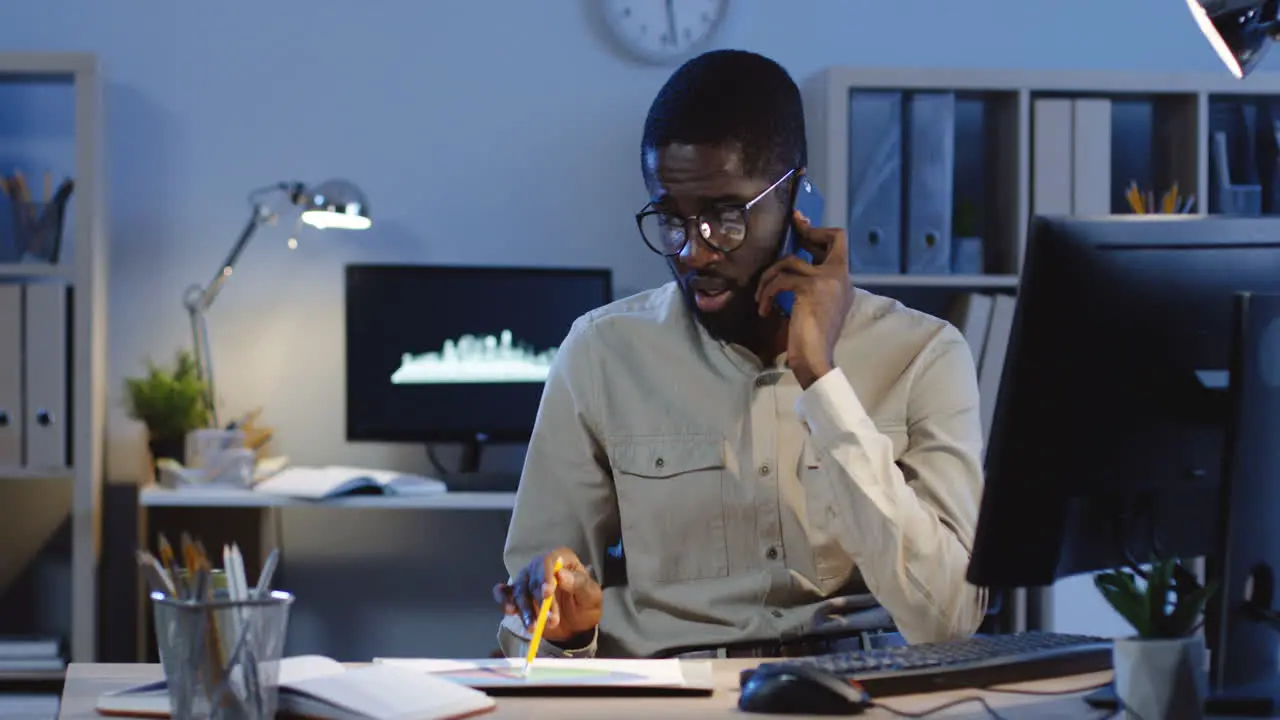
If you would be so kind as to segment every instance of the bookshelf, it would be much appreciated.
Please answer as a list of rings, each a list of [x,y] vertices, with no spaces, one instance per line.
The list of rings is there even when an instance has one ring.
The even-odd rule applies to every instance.
[[[1207,212],[1210,193],[1210,113],[1225,104],[1280,102],[1280,74],[1257,73],[1240,82],[1226,73],[1157,73],[928,69],[883,69],[834,67],[823,70],[803,84],[811,174],[826,198],[826,224],[849,228],[851,97],[852,92],[955,93],[958,109],[965,102],[982,106],[979,131],[955,139],[957,149],[981,145],[983,172],[977,182],[958,182],[952,187],[956,195],[976,188],[980,192],[985,261],[982,275],[861,274],[852,267],[856,283],[870,289],[1015,290],[1031,214],[1104,214],[1129,211],[1115,198],[1123,198],[1123,182],[1112,176],[1138,155],[1143,183],[1159,194],[1176,182],[1184,195],[1194,194],[1194,212]],[[1102,101],[1089,127],[1069,126],[1083,117],[1078,109],[1067,122],[1067,164],[1055,165],[1064,148],[1053,140],[1052,104],[1044,101]],[[1140,136],[1116,137],[1119,122],[1137,116],[1148,124]],[[1087,146],[1092,154],[1085,168],[1078,153],[1072,158],[1069,146]],[[1053,200],[1054,181],[1066,192]],[[1104,176],[1103,195],[1093,180]]]
[[[0,393],[19,385],[18,397],[2,397],[8,420],[0,429],[0,531],[7,550],[0,559],[0,600],[12,600],[15,585],[41,564],[52,561],[53,569],[37,573],[44,579],[34,583],[42,626],[29,631],[62,637],[68,662],[94,662],[96,653],[102,491],[105,459],[107,254],[103,202],[101,80],[95,56],[83,53],[0,53],[0,86],[54,86],[69,97],[71,135],[63,172],[74,180],[58,262],[0,262],[0,300],[19,301],[0,308],[0,330],[17,337],[0,337],[0,350],[12,350],[0,362]],[[22,159],[25,173],[43,172],[47,141],[27,148],[23,137],[6,137],[2,150]],[[0,692],[62,677],[60,671],[0,672]],[[48,398],[33,379],[46,363],[57,366]],[[32,307],[47,300],[54,311],[48,324],[33,322]],[[0,197],[5,223],[0,225],[0,235],[13,232],[9,220],[13,210],[7,197]],[[5,624],[0,635],[25,630]]]
[[[1241,82],[1227,73],[1153,73],[932,69],[884,69],[830,67],[803,83],[810,174],[827,200],[825,224],[850,231],[851,256],[856,255],[855,229],[868,227],[866,219],[850,215],[851,193],[865,177],[852,165],[865,155],[856,151],[860,136],[853,118],[878,118],[854,103],[880,92],[907,99],[926,93],[947,93],[955,98],[954,172],[951,203],[967,193],[978,210],[984,256],[981,274],[866,274],[851,266],[855,284],[954,322],[963,332],[977,296],[1006,296],[1005,315],[1011,317],[1027,240],[1027,229],[1032,215],[1102,215],[1133,213],[1124,193],[1131,180],[1157,198],[1175,183],[1194,213],[1221,212],[1213,133],[1230,133],[1231,183],[1261,186],[1261,214],[1280,216],[1280,74],[1256,73]],[[1009,597],[997,628],[1005,631],[1041,628],[1070,632],[1090,632],[1055,612],[1052,588],[1042,592],[1019,592]],[[1003,367],[1004,347],[989,361],[997,323],[993,311],[975,346],[985,430]],[[900,216],[905,233],[912,184],[903,180]],[[903,156],[903,173],[911,172],[909,152]],[[1090,606],[1075,615],[1109,611]],[[909,121],[903,118],[902,138],[909,138]],[[965,161],[980,167],[962,172]],[[1078,604],[1074,596],[1059,609]]]

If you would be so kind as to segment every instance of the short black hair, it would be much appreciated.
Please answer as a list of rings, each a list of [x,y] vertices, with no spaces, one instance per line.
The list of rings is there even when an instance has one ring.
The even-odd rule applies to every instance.
[[[803,106],[799,89],[785,69],[775,61],[755,53],[739,50],[715,50],[692,58],[675,71],[658,93],[650,108],[644,127],[641,154],[672,144],[707,144],[731,142],[739,145],[747,174],[771,177],[806,165],[807,159]]]

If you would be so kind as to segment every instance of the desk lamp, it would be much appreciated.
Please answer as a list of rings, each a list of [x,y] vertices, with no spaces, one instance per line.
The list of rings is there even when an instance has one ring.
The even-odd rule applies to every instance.
[[[1280,36],[1280,4],[1273,0],[1187,0],[1188,6],[1200,29],[1229,70],[1237,79],[1242,79],[1254,69],[1266,53],[1272,41]]]
[[[213,426],[218,427],[211,354],[205,315],[232,274],[236,263],[257,230],[264,225],[274,223],[278,216],[266,203],[267,196],[282,192],[291,204],[301,209],[300,221],[319,229],[365,230],[372,226],[368,200],[359,188],[346,180],[330,180],[311,187],[295,182],[284,182],[258,189],[250,193],[251,216],[217,273],[207,286],[192,285],[184,295],[184,305],[189,315],[197,370],[206,387],[206,400]],[[297,243],[291,238],[291,248]]]

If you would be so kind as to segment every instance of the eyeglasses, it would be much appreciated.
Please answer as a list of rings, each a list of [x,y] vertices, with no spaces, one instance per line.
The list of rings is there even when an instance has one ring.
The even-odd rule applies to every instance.
[[[742,245],[748,235],[748,217],[750,209],[791,177],[796,172],[793,168],[746,204],[719,204],[689,218],[657,210],[651,201],[636,215],[636,222],[645,244],[653,251],[665,257],[678,255],[688,242],[689,234],[687,230],[691,222],[696,227],[698,237],[710,247],[724,253],[732,252]]]

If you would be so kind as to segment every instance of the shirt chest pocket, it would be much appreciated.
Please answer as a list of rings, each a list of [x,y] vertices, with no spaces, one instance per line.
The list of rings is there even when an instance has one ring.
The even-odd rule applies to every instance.
[[[723,492],[725,454],[724,441],[710,436],[687,435],[617,439],[609,448],[618,498],[624,553],[629,581],[634,584],[653,584],[716,578],[728,575],[728,559]]]

